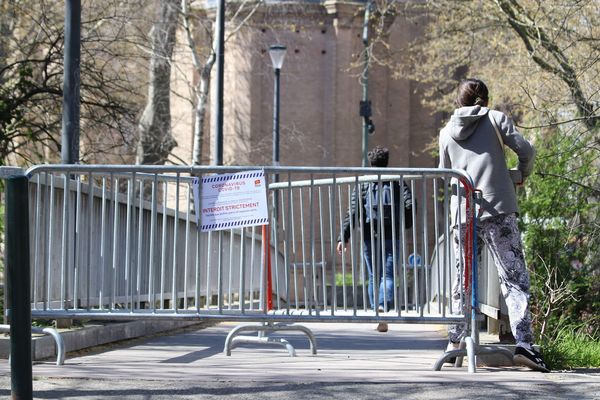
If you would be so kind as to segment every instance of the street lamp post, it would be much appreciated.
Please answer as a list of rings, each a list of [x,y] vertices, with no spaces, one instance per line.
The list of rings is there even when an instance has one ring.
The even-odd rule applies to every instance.
[[[225,0],[218,0],[217,5],[217,16],[215,28],[216,39],[215,41],[216,69],[215,73],[216,93],[213,102],[213,108],[214,116],[211,129],[214,133],[214,165],[223,165],[223,117],[224,79],[224,54],[225,46],[224,42],[225,38]]]
[[[63,92],[63,111],[61,145],[61,162],[64,164],[75,164],[79,163],[80,122],[80,70],[81,48],[81,0],[67,0],[65,4],[64,47],[64,69]]]
[[[273,119],[273,165],[277,167],[279,164],[279,125],[280,103],[280,72],[284,59],[286,51],[286,46],[277,44],[270,46],[269,51],[275,74],[274,84]],[[277,191],[275,189],[273,201],[273,217],[276,221],[278,217],[278,200]],[[278,183],[279,177],[277,172],[274,177],[274,181]]]
[[[363,70],[361,74],[360,80],[363,90],[362,100],[360,102],[360,109],[359,113],[363,120],[362,151],[363,155],[362,160],[362,166],[365,167],[369,166],[367,154],[368,152],[368,135],[373,134],[375,129],[372,119],[371,102],[368,97],[369,77],[370,49],[369,26],[373,4],[373,0],[368,0],[365,9],[362,38],[364,47],[363,54]]]
[[[286,51],[286,46],[280,45],[273,45],[269,47],[269,52],[271,59],[275,74],[274,87],[273,121],[273,166],[279,166],[279,125],[280,103],[280,72],[284,59]]]

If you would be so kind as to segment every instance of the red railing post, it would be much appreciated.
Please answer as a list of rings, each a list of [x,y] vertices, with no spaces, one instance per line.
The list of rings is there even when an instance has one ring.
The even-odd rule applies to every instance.
[[[475,221],[473,199],[474,191],[470,183],[463,179],[461,181],[465,188],[466,206],[466,227],[464,243],[465,253],[465,275],[464,279],[465,295],[466,299],[470,297],[471,289],[471,277],[473,265],[473,257],[477,255],[473,255],[473,239],[474,241],[473,233]]]
[[[272,280],[271,267],[270,244],[269,233],[268,229],[268,225],[263,225],[262,228],[263,254],[263,259],[265,260],[266,278],[267,282],[266,297],[266,305],[267,311],[271,311],[273,309],[272,290]]]

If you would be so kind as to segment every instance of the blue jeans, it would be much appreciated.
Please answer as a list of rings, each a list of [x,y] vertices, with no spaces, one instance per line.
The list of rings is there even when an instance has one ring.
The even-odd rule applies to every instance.
[[[394,296],[394,281],[393,268],[394,264],[393,255],[393,240],[385,240],[385,252],[384,256],[385,264],[385,275],[383,272],[380,254],[373,254],[371,249],[372,241],[369,239],[364,241],[363,254],[369,275],[368,292],[371,308],[375,308],[374,299],[374,285],[375,279],[374,275],[373,262],[378,263],[377,276],[379,280],[378,299],[378,305],[388,310],[393,308]],[[373,240],[373,244],[380,251],[380,244],[378,240]],[[396,241],[396,252],[398,252],[399,246],[399,241]]]

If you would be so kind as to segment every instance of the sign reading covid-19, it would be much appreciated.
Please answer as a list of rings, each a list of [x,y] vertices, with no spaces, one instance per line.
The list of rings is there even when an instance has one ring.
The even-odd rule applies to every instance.
[[[268,224],[268,211],[264,170],[227,174],[221,174],[202,177],[201,184],[197,177],[193,183],[195,208],[199,217],[200,228],[203,232]]]

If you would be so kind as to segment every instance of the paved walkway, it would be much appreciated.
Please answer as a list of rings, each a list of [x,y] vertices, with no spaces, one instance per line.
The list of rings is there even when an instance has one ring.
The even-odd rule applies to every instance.
[[[284,348],[246,345],[235,348],[229,357],[222,352],[227,332],[238,324],[222,323],[209,328],[150,338],[107,347],[98,352],[68,357],[64,366],[55,366],[52,360],[34,365],[34,398],[97,399],[210,399],[220,397],[230,399],[367,399],[372,398],[409,399],[486,398],[600,399],[600,371],[539,373],[518,367],[478,368],[476,374],[469,374],[466,368],[445,367],[439,372],[431,369],[445,346],[443,327],[431,325],[391,325],[387,333],[376,332],[374,324],[303,324],[313,331],[317,341],[318,355],[311,354],[307,337],[298,332],[280,332],[296,349],[297,357],[290,357]],[[0,363],[0,397],[10,396],[10,373],[7,361],[3,359]]]

